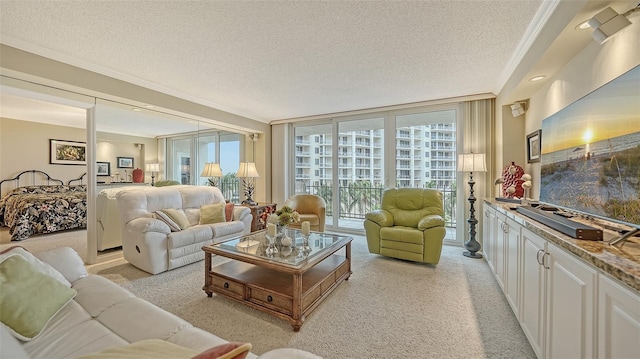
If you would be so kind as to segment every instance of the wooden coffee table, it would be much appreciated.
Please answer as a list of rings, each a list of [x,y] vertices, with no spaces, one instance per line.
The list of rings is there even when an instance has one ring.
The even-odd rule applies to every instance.
[[[277,246],[279,253],[270,256],[265,253],[267,242],[264,230],[216,244],[202,247],[205,253],[205,282],[203,289],[210,298],[213,293],[238,301],[259,310],[289,321],[296,332],[300,330],[306,316],[310,313],[343,281],[351,276],[351,245],[352,237],[323,233],[312,232],[309,241],[309,247],[302,248],[302,237],[299,230],[286,229],[288,236],[296,239],[292,247]],[[213,267],[211,262],[213,254],[233,259]]]

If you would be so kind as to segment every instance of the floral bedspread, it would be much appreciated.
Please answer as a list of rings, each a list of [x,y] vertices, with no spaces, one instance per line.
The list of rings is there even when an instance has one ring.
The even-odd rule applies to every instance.
[[[0,201],[0,225],[8,227],[12,240],[23,240],[34,234],[41,233],[49,233],[64,230],[79,228],[86,228],[87,216],[86,185],[45,185],[43,186],[28,186],[17,188],[7,193]]]

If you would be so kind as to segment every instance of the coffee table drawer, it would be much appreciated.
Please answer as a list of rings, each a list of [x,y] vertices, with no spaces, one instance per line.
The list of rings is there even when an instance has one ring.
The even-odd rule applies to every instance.
[[[211,274],[212,285],[218,290],[225,293],[227,295],[238,298],[244,299],[245,293],[245,285],[226,278],[219,277]]]
[[[286,314],[291,314],[292,310],[292,299],[288,297],[278,294],[266,291],[255,287],[249,286],[248,291],[249,297],[249,301],[253,302],[272,309],[282,312]]]

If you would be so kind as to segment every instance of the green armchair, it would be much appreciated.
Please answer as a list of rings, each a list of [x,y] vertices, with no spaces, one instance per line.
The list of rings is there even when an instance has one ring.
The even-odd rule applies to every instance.
[[[366,214],[364,224],[369,252],[406,260],[435,264],[439,262],[443,242],[446,232],[445,228],[442,195],[440,191],[433,189],[403,188],[398,189],[392,188],[383,192],[381,209]]]

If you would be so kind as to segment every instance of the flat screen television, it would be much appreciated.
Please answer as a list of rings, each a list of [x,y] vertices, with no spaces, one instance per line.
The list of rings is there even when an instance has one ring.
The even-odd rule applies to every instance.
[[[606,84],[551,116],[543,120],[541,136],[541,159],[540,202],[571,211],[582,213],[634,228],[640,228],[640,65]]]

